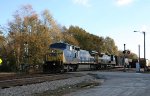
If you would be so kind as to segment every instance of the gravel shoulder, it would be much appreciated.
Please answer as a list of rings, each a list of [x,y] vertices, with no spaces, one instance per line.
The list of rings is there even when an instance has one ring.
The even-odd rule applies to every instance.
[[[0,96],[62,96],[62,94],[64,94],[77,90],[81,88],[88,88],[98,85],[102,82],[104,81],[100,79],[93,75],[84,75],[86,76],[77,77],[67,78],[69,79],[58,80],[46,82],[34,84],[20,86],[12,87],[4,89],[0,89]]]

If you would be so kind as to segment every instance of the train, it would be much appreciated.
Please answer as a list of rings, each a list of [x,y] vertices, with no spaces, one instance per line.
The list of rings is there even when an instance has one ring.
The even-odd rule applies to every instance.
[[[92,70],[97,70],[102,68],[113,67],[116,65],[117,61],[115,55],[110,55],[103,53],[101,53],[101,54],[96,51],[90,51],[82,49],[79,47],[68,43],[60,42],[55,42],[57,43],[53,43],[49,46],[50,52],[46,53],[44,62],[43,67],[43,72],[61,72],[76,71],[82,69],[87,69],[85,68]]]

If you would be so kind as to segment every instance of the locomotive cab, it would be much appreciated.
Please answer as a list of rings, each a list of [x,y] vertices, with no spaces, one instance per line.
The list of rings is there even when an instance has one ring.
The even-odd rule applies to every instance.
[[[44,69],[45,71],[45,69],[49,71],[65,71],[76,70],[78,66],[77,65],[79,61],[79,52],[80,48],[69,44],[68,43],[64,43],[60,42],[58,43],[54,43],[50,45],[50,49],[51,51],[47,54],[46,55],[45,61],[45,65],[48,67]]]

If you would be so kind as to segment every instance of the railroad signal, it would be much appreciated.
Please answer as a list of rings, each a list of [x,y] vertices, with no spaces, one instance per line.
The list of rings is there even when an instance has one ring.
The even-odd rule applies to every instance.
[[[127,51],[123,51],[123,54],[127,53],[125,52]]]
[[[125,50],[124,52],[123,50],[123,54],[127,54],[125,53],[130,54],[130,51],[129,50]]]
[[[127,51],[127,54],[130,54],[130,51]]]

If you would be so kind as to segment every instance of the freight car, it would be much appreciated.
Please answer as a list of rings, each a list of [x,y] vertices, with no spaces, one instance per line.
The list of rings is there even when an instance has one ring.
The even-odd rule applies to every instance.
[[[50,52],[45,55],[45,63],[43,65],[43,71],[46,72],[56,72],[73,71],[77,71],[77,69],[82,68],[83,68],[84,70],[85,66],[89,66],[89,68],[93,70],[95,69],[99,69],[103,67],[111,66],[115,66],[116,63],[115,56],[113,55],[99,54],[98,52],[94,51],[90,51],[84,50],[79,47],[66,43],[60,42],[56,43],[54,43],[50,45]]]

